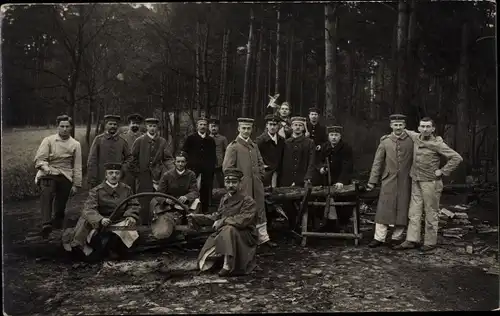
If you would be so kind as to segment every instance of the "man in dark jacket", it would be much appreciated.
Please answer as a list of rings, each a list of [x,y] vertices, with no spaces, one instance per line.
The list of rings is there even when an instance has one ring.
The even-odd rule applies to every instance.
[[[350,184],[353,170],[353,156],[351,147],[347,143],[342,140],[342,134],[343,128],[339,126],[329,126],[327,130],[329,140],[322,148],[320,153],[321,157],[320,161],[325,162],[319,166],[319,171],[323,178],[323,184],[329,186],[334,185],[336,189],[341,190],[344,185]],[[328,230],[333,229],[343,228],[348,224],[352,214],[352,206],[341,207],[343,206],[335,207],[331,206],[328,215],[328,220],[337,220],[337,222],[328,221],[327,225],[324,228]],[[342,201],[341,197],[336,199],[337,202]]]
[[[184,143],[183,151],[187,153],[188,160],[187,169],[191,170],[196,174],[200,195],[202,213],[208,213],[211,198],[214,173],[217,162],[216,151],[216,144],[213,138],[207,133],[208,121],[206,118],[200,118],[197,122],[197,131],[187,137]]]
[[[228,145],[228,141],[226,137],[220,134],[219,131],[220,121],[217,119],[211,119],[209,123],[210,132],[210,136],[214,139],[216,146],[216,150],[217,162],[215,168],[215,172],[214,176],[216,180],[218,188],[223,188],[224,184],[222,167],[222,163],[224,159],[226,149]]]
[[[127,132],[121,134],[121,137],[124,138],[127,143],[130,150],[132,150],[133,144],[137,138],[144,134],[140,130],[140,124],[144,121],[143,117],[139,114],[135,113],[128,116],[127,120],[129,123],[129,127]],[[123,182],[130,186],[133,192],[136,193],[136,179],[132,172],[125,172]]]
[[[326,131],[326,127],[319,123],[319,110],[314,107],[309,109],[309,119],[306,126],[307,127],[305,135],[307,137],[309,137],[314,141],[316,153],[320,151],[322,145],[328,142],[328,136]],[[322,177],[317,170],[313,173],[312,184],[315,185],[321,185]],[[316,154],[315,157],[315,165],[321,163],[319,154]]]
[[[265,187],[269,186],[273,187],[277,187],[277,180],[281,172],[285,142],[284,138],[277,134],[278,130],[279,118],[272,114],[268,114],[265,118],[266,124],[266,131],[255,139],[264,162],[265,172],[263,183]]]

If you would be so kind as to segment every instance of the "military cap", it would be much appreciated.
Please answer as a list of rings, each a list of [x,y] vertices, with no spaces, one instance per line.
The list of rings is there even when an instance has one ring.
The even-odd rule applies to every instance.
[[[343,127],[339,126],[329,126],[327,127],[327,131],[328,135],[330,133],[342,133],[343,129]]]
[[[291,119],[291,123],[297,122],[302,123],[306,124],[305,123],[307,122],[306,118],[298,116],[293,117]]]
[[[127,117],[127,121],[129,122],[134,121],[142,122],[144,119],[140,114],[136,113],[132,114]]]
[[[267,122],[271,122],[270,121],[278,123],[280,120],[276,115],[272,114],[267,114],[264,119],[266,123]]]
[[[58,125],[61,121],[66,121],[70,122],[71,126],[72,124],[72,118],[67,115],[63,114],[65,115],[61,115],[57,116],[56,121]]]
[[[104,166],[105,170],[122,170],[122,164],[120,163],[105,163]]]
[[[310,107],[312,108],[309,108],[309,113],[314,113],[312,112],[317,113],[319,114],[320,113],[318,108],[314,107]]]
[[[249,123],[253,124],[254,123],[254,119],[251,118],[241,117],[237,119],[238,123]]]
[[[145,121],[145,123],[154,124],[159,124],[159,119],[155,118],[147,118],[143,121]]]
[[[209,124],[211,124],[220,125],[220,121],[218,119],[214,118],[213,118],[209,120]]]
[[[406,121],[406,116],[401,114],[394,114],[390,115],[390,121]]]
[[[201,117],[197,119],[197,123],[202,122],[200,121],[205,121],[208,125],[208,119],[207,118],[202,116],[203,117]]]
[[[105,115],[104,118],[105,123],[107,121],[113,121],[120,122],[121,118],[119,115]]]
[[[243,173],[240,169],[236,168],[229,168],[224,171],[224,177],[225,179],[234,180],[239,180],[243,177]]]
[[[174,156],[175,158],[179,157],[183,157],[187,159],[187,153],[184,151],[177,151]]]

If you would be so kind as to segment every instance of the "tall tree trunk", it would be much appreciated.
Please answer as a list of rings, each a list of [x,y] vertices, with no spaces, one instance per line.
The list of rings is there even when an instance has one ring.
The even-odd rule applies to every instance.
[[[206,26],[206,30],[205,37],[203,42],[202,75],[203,85],[204,89],[203,94],[203,102],[204,114],[206,118],[210,117],[210,112],[211,108],[210,101],[210,84],[208,80],[208,65],[207,67],[208,59],[208,42],[210,31],[210,26],[207,22]]]
[[[195,102],[195,106],[197,110],[197,116],[200,117],[201,115],[201,101],[200,103],[201,93],[200,75],[201,71],[200,72],[201,64],[201,36],[200,25],[199,21],[197,21],[196,30],[197,38],[196,47],[195,75],[196,74],[195,94],[194,98]]]
[[[399,0],[398,11],[398,17],[397,48],[397,74],[398,72],[397,81],[397,94],[396,111],[400,113],[403,109],[403,105],[407,104],[406,103],[407,91],[407,75],[406,58],[408,32],[408,6],[405,0]]]
[[[325,92],[326,118],[329,119],[333,118],[334,114],[338,108],[337,100],[336,77],[336,61],[337,51],[336,53],[337,46],[336,39],[337,21],[338,21],[336,9],[337,9],[337,4],[325,4],[325,85],[326,87]]]
[[[281,8],[278,8],[277,13],[277,21],[276,42],[276,46],[275,67],[275,81],[274,94],[280,93],[279,92],[279,87],[280,79],[279,75],[280,65],[280,34],[281,30],[280,12]]]
[[[268,49],[268,74],[267,85],[268,83],[268,95],[272,95],[273,94],[272,87],[272,62],[272,32],[269,32]]]
[[[291,101],[291,97],[293,82],[293,68],[294,70],[293,63],[294,42],[294,40],[295,42],[293,25],[290,25],[289,49],[289,54],[286,84],[286,100],[290,102]]]
[[[409,128],[414,129],[418,126],[413,124],[418,124],[418,98],[416,94],[417,88],[419,81],[418,75],[419,71],[415,62],[415,57],[417,53],[416,32],[416,10],[417,2],[416,0],[412,0],[410,4],[409,11],[408,33],[407,44],[407,53],[406,57],[407,75],[406,80],[407,88],[406,95],[404,95],[404,104],[408,105],[409,109],[407,111],[409,118],[408,117]]]
[[[253,10],[251,7],[250,12],[250,22],[248,39],[247,48],[247,52],[245,68],[244,80],[242,108],[241,109],[241,115],[244,117],[248,115],[250,106],[249,101],[250,88],[249,85],[251,66],[252,55],[253,51],[252,52],[253,30],[253,25],[254,17]]]
[[[260,81],[262,69],[262,52],[265,48],[264,37],[264,27],[263,22],[261,19],[260,28],[259,41],[258,45],[256,61],[256,73],[254,91],[254,98],[253,102],[254,110],[254,118],[258,119],[257,118],[261,116],[260,113],[261,108],[260,103],[263,103],[260,97],[260,91],[261,91],[260,87],[261,83]]]
[[[222,50],[221,74],[220,87],[219,105],[217,115],[220,119],[221,114],[225,112],[224,108],[226,104],[227,82],[227,75],[228,53],[228,46],[229,34],[230,30],[225,28],[224,32]]]
[[[321,88],[320,84],[322,80],[321,79],[323,76],[323,69],[321,65],[318,65],[317,68],[317,73],[315,83],[315,106],[316,106],[322,111],[324,110],[324,106],[321,102]]]
[[[398,54],[397,53],[398,49],[397,48],[398,28],[397,23],[393,29],[393,34],[391,52],[391,81],[390,79],[391,87],[391,106],[392,104],[391,112],[395,112],[396,110],[397,97],[398,85],[398,65],[397,58]]]
[[[300,74],[300,93],[299,98],[300,98],[299,102],[302,115],[306,114],[307,109],[305,109],[304,104],[304,83],[306,74],[305,71],[305,65],[304,61],[305,57],[304,42],[301,42],[301,53]]]
[[[468,91],[469,87],[469,54],[468,49],[469,43],[469,25],[466,21],[462,26],[462,38],[459,73],[459,81],[458,104],[456,110],[456,136],[457,140],[456,147],[457,152],[467,161],[467,153],[469,145],[468,121],[469,121],[468,113],[469,95]],[[456,172],[456,180],[465,180],[465,175],[466,171],[465,169],[466,163],[463,163],[461,168]]]

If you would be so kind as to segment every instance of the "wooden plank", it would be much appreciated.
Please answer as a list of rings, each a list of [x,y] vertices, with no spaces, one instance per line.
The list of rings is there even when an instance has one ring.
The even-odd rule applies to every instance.
[[[334,202],[329,204],[339,206],[353,206],[357,204],[356,202]],[[327,203],[325,202],[308,202],[308,205],[311,206],[326,206]]]
[[[303,235],[313,237],[324,237],[335,238],[354,239],[362,239],[362,235],[361,233],[357,234],[351,233],[331,233],[313,232],[304,232]]]

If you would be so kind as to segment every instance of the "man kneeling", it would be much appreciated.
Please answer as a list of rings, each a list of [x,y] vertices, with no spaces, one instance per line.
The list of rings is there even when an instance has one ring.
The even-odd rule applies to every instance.
[[[217,212],[210,215],[200,214],[190,214],[193,224],[202,225],[209,225],[213,222],[213,227],[216,232],[211,235],[205,243],[198,257],[198,266],[202,272],[210,269],[215,265],[218,260],[223,261],[223,266],[219,273],[220,276],[226,276],[244,274],[250,273],[255,267],[255,256],[258,236],[256,228],[257,215],[257,209],[255,201],[251,197],[242,195],[240,191],[240,184],[243,174],[239,169],[233,168],[227,168],[224,173],[224,179],[225,187],[228,193],[221,199]]]
[[[105,165],[105,181],[90,190],[79,220],[74,228],[66,229],[63,234],[63,246],[65,250],[70,251],[83,252],[88,261],[101,260],[109,254],[112,259],[116,259],[122,257],[138,238],[138,232],[133,229],[139,217],[140,204],[137,199],[130,199],[111,219],[110,217],[117,206],[125,199],[133,194],[131,188],[126,184],[119,182],[122,173],[121,170],[122,166],[118,163],[109,163]],[[108,230],[107,228],[112,222],[116,226],[122,226],[124,230]]]

